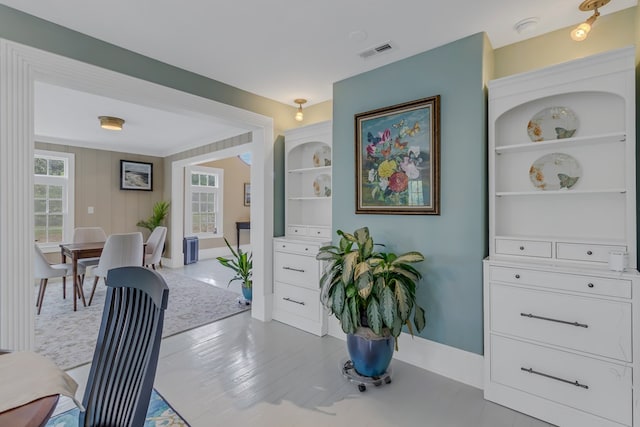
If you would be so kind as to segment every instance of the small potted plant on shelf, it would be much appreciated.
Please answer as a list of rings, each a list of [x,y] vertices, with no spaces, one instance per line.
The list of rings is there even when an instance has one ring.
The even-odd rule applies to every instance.
[[[242,293],[246,301],[252,301],[252,253],[243,252],[239,247],[237,252],[232,248],[226,238],[223,239],[231,252],[232,256],[231,258],[219,257],[215,258],[220,262],[220,264],[231,269],[235,272],[235,276],[228,282],[229,286],[233,281],[240,280]]]
[[[424,257],[420,252],[412,251],[399,255],[389,252],[376,252],[375,245],[367,227],[362,227],[350,235],[338,229],[337,233],[341,238],[338,246],[325,246],[320,249],[316,259],[328,262],[327,268],[321,279],[321,302],[340,322],[342,329],[347,335],[348,350],[355,369],[358,374],[369,377],[378,377],[386,372],[394,351],[397,347],[395,340],[400,334],[405,324],[412,335],[414,328],[419,332],[425,327],[425,311],[416,303],[416,288],[422,276],[411,264],[423,261]]]

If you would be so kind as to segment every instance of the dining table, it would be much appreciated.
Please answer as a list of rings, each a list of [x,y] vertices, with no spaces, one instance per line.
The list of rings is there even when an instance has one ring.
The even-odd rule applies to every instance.
[[[73,303],[74,311],[77,311],[77,302],[78,298],[81,298],[84,306],[86,306],[86,302],[80,278],[78,276],[78,260],[84,258],[100,257],[101,254],[104,248],[105,242],[92,242],[88,243],[68,243],[60,244],[62,263],[66,263],[67,256],[71,260],[73,273],[74,293]]]

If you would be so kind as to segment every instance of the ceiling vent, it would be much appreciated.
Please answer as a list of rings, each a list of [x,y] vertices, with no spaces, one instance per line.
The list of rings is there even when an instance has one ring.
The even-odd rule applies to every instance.
[[[368,49],[367,49],[357,54],[361,57],[365,59],[370,57],[376,55],[389,52],[395,48],[391,42],[386,42],[382,44]]]

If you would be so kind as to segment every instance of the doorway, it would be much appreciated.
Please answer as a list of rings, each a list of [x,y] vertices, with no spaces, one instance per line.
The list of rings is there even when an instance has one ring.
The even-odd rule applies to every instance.
[[[254,161],[251,171],[252,198],[251,215],[255,222],[250,234],[254,255],[254,275],[259,278],[254,285],[253,317],[263,320],[270,320],[271,292],[271,244],[273,233],[273,119],[265,116],[94,66],[6,40],[0,40],[0,63],[3,71],[0,75],[0,91],[3,95],[0,102],[0,168],[2,175],[0,182],[0,294],[0,346],[20,350],[32,349],[34,344],[34,289],[24,283],[33,283],[33,206],[32,202],[33,186],[32,166],[34,151],[34,83],[40,81],[179,113],[186,113],[243,127],[252,133],[251,149]]]

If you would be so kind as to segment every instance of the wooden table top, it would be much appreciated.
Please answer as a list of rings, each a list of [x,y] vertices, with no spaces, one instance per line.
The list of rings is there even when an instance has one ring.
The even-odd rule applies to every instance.
[[[59,399],[59,395],[53,395],[41,398],[16,408],[11,409],[0,413],[0,426],[23,427],[44,427],[51,416],[56,406]],[[8,353],[6,350],[0,350],[0,355]]]
[[[59,399],[59,395],[47,396],[13,409],[0,413],[0,426],[23,427],[44,427],[52,414],[56,406]]]

